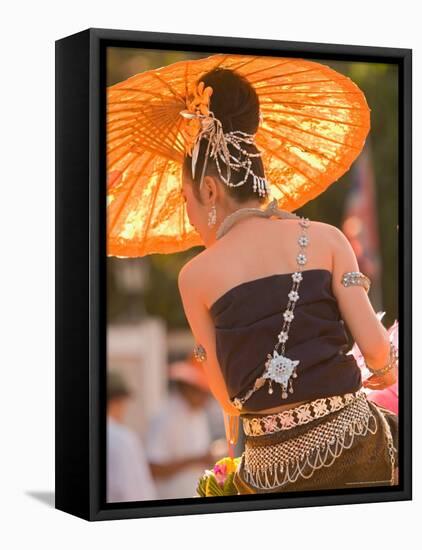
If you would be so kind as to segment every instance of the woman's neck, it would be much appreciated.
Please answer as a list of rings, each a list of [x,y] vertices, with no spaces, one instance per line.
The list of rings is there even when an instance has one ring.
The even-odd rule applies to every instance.
[[[256,226],[260,227],[262,223],[258,218],[269,218],[273,216],[283,219],[287,219],[291,218],[298,219],[297,215],[288,211],[278,209],[277,201],[274,197],[273,201],[267,202],[266,206],[255,207],[243,207],[236,210],[221,221],[216,232],[216,239],[220,238],[234,226],[242,226],[242,231],[251,226],[253,231],[256,231]]]
[[[251,208],[254,209],[262,209],[266,207],[267,203],[268,202],[262,203],[255,199],[252,199],[241,203],[232,200],[223,206],[223,205],[219,207],[220,214],[218,223],[220,224],[224,222],[225,219],[232,215],[237,211]]]

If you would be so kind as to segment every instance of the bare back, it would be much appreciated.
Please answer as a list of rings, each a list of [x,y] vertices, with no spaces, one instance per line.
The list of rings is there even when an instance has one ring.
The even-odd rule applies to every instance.
[[[298,269],[296,257],[300,249],[298,241],[301,231],[298,219],[287,219],[248,217],[234,224],[226,234],[194,258],[189,263],[189,277],[183,277],[186,282],[180,286],[185,287],[185,308],[188,318],[194,319],[194,308],[190,307],[187,289],[194,284],[196,296],[208,310],[222,296],[231,289],[243,283],[276,274],[292,273]],[[306,232],[310,242],[306,249],[307,263],[302,266],[302,270],[325,269],[332,273],[331,281],[333,294],[336,298],[340,313],[366,360],[380,368],[384,365],[389,349],[388,333],[377,317],[365,290],[358,286],[347,288],[341,284],[343,272],[359,270],[359,266],[351,246],[344,234],[334,226],[312,220]],[[207,317],[202,328],[200,320],[197,326],[197,332],[203,334],[199,339],[210,349],[214,349],[215,341],[206,327],[211,327],[211,321]],[[226,391],[214,350],[212,354],[215,368],[210,367],[211,372],[210,376],[215,378],[222,399],[227,400]],[[275,412],[296,406],[304,402],[299,402],[260,412]]]
[[[204,303],[209,307],[221,296],[230,289],[242,283],[275,274],[295,272],[298,268],[296,257],[300,249],[297,240],[302,232],[297,219],[266,219],[250,217],[237,223],[220,239],[211,247],[203,251],[199,256],[198,274],[203,273],[203,295]],[[307,231],[309,242],[307,253],[308,260],[302,269],[323,269],[332,270],[332,257],[327,236],[326,224],[312,221]]]

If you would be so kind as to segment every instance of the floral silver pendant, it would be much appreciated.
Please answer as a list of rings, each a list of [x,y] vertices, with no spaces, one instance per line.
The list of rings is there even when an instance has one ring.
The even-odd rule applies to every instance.
[[[273,355],[269,354],[267,355],[268,359],[266,363],[266,370],[262,377],[271,381],[273,381],[281,384],[283,389],[283,398],[287,397],[286,391],[290,378],[297,378],[296,368],[300,361],[298,360],[292,360],[274,350]],[[272,386],[270,385],[269,393],[272,393]]]

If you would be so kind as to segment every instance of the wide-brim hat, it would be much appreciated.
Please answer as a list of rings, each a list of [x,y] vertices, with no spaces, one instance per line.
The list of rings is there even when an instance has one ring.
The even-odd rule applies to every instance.
[[[191,107],[195,98],[192,94],[202,75],[218,67],[234,70],[249,81],[258,95],[262,118],[255,139],[271,190],[271,197],[276,199],[279,208],[292,212],[318,196],[347,172],[363,148],[370,126],[370,111],[364,93],[350,78],[324,64],[300,58],[223,54],[218,54],[200,59],[183,60],[164,67],[140,73],[107,88],[107,252],[109,256],[138,257],[154,253],[174,253],[204,244],[199,234],[189,221],[181,192],[183,159],[192,145],[188,137],[190,121],[179,113]]]
[[[198,388],[205,392],[209,392],[210,391],[208,382],[204,372],[202,366],[193,360],[189,359],[183,360],[175,361],[169,365],[168,375],[170,380],[183,382],[189,384]]]

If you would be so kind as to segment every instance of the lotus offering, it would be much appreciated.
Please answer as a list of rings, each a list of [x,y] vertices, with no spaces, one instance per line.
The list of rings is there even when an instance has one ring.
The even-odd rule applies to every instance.
[[[238,492],[233,482],[234,474],[241,460],[241,457],[232,458],[228,457],[224,457],[217,462],[211,470],[207,469],[203,475],[199,480],[197,488],[197,492],[199,496],[203,497],[218,496],[237,495]]]

